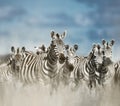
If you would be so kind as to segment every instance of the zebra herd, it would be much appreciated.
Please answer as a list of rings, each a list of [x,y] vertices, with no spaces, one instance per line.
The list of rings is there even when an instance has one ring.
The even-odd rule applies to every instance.
[[[43,43],[43,45],[39,47],[35,47],[36,51],[37,52],[27,51],[25,47],[15,49],[14,45],[11,48],[11,53],[8,54],[0,57],[0,82],[9,81],[9,80],[13,81],[13,79],[18,80],[25,85],[27,85],[37,83],[41,85],[45,85],[49,84],[55,89],[61,84],[65,85],[63,86],[68,86],[74,83],[74,87],[77,87],[82,86],[83,83],[87,85],[89,89],[90,88],[93,88],[99,86],[103,86],[107,84],[112,80],[114,81],[116,85],[120,85],[120,61],[116,62],[113,62],[112,57],[112,48],[114,44],[114,39],[109,42],[105,41],[107,40],[102,40],[101,46],[100,44],[93,44],[93,45],[89,54],[88,52],[88,56],[79,56],[75,53],[78,49],[78,45],[76,44],[75,43],[73,47],[65,44],[64,41],[65,35],[66,37],[66,32],[62,32],[64,33],[62,35],[54,32],[53,30],[51,33],[51,42],[49,46],[46,48]]]

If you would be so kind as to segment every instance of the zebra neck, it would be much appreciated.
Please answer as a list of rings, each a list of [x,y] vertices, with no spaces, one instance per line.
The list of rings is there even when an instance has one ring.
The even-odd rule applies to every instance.
[[[103,67],[100,73],[100,76],[105,77],[105,76],[108,72],[108,68],[104,67]]]
[[[74,64],[70,63],[67,61],[66,60],[64,67],[65,67],[65,71],[69,73],[69,72],[73,71],[74,67]]]
[[[57,58],[56,54],[54,50],[50,50],[50,51],[47,56],[47,59],[48,63],[52,65],[56,65],[57,64],[58,56]]]
[[[66,74],[69,72],[69,64],[66,62],[63,66],[63,73],[67,73]]]
[[[41,72],[45,74],[42,75],[49,76],[47,77],[52,78],[56,76],[57,74],[58,69],[57,64],[53,65],[48,61],[45,59],[42,63],[41,68],[42,66],[41,71]]]
[[[86,65],[91,69],[96,70],[97,70],[97,66],[94,60],[89,60]]]

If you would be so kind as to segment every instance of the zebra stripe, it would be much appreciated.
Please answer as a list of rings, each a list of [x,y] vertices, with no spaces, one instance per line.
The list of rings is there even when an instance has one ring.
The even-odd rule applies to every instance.
[[[114,73],[114,71],[113,67],[114,69],[113,65],[112,63],[112,67],[109,68],[109,66],[106,66],[102,65],[101,68],[97,69],[101,71],[99,71],[100,75],[99,80],[99,84],[103,86],[105,83],[109,82],[111,78],[112,78]],[[109,81],[108,82],[108,80],[109,80]]]
[[[96,84],[95,79],[95,75],[96,67],[95,63],[93,59],[95,58],[93,57],[89,60],[86,58],[81,62],[80,69],[83,76],[83,80],[87,81],[88,83],[89,81],[89,84],[92,88],[92,83],[94,83],[94,86]]]
[[[119,86],[120,86],[120,61],[116,61],[118,62],[114,63],[115,74],[114,75],[114,83]]]
[[[31,52],[26,51],[25,53],[25,57],[21,66],[21,70],[19,72],[19,78],[22,82],[27,83],[33,83],[37,81],[38,77],[38,71],[41,71],[37,69],[37,68],[41,67],[37,64],[39,63],[44,59],[41,59],[45,56],[43,54],[41,55],[37,55]]]

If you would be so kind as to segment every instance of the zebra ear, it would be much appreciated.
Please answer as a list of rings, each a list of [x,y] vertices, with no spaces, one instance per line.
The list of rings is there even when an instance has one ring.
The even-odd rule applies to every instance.
[[[52,39],[55,33],[54,31],[51,31],[51,37]]]
[[[111,40],[110,45],[113,46],[115,42],[114,40]]]
[[[17,53],[19,53],[19,48],[17,48]]]
[[[11,50],[14,54],[15,53],[15,49],[13,45],[11,48]]]
[[[78,50],[78,45],[75,44],[74,47],[75,50]]]
[[[46,50],[46,46],[45,48],[44,43],[41,47],[41,48],[44,52]]]
[[[22,50],[20,51],[25,52],[25,47],[22,47]]]
[[[98,43],[97,47],[99,50],[101,48],[99,44]]]
[[[56,36],[59,40],[59,34],[57,32]]]
[[[94,48],[97,46],[94,42],[92,45],[93,45],[93,49]]]
[[[67,33],[66,29],[61,36],[62,39],[64,39]]]
[[[69,49],[69,45],[65,45],[65,48],[66,50]]]
[[[87,57],[89,59],[91,59],[93,55],[93,53],[91,51]]]
[[[102,42],[103,45],[107,42],[103,39]]]

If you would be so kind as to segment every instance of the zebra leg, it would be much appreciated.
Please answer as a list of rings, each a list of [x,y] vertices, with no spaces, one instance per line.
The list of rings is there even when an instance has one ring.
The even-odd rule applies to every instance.
[[[97,80],[99,85],[101,85],[101,78],[100,78]]]
[[[52,95],[52,94],[57,92],[58,90],[59,83],[56,78],[52,78],[54,79],[51,79],[50,84],[50,95]]]
[[[94,87],[96,87],[96,80],[94,78],[93,83],[94,83]]]
[[[96,87],[96,82],[95,77],[93,77],[89,79],[89,83],[88,86],[91,90],[93,87]]]
[[[90,79],[88,86],[91,90],[93,86],[92,84],[92,81]]]

